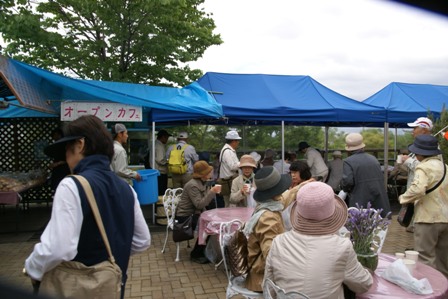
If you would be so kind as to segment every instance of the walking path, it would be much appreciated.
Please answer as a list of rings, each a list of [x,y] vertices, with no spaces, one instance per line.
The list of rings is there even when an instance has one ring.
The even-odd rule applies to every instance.
[[[225,291],[227,284],[227,279],[222,266],[215,271],[214,264],[198,264],[190,262],[189,255],[191,248],[187,248],[186,242],[181,243],[180,262],[174,262],[176,251],[176,247],[170,236],[167,249],[163,255],[161,251],[165,237],[165,227],[153,225],[151,219],[147,216],[147,221],[150,226],[152,241],[151,247],[146,252],[133,256],[130,261],[125,298],[139,299],[180,298],[225,298]],[[7,283],[31,292],[32,288],[29,279],[23,276],[21,271],[25,260],[32,250],[35,243],[39,241],[38,237],[49,218],[50,213],[49,209],[43,206],[36,206],[27,211],[23,211],[20,216],[19,234],[5,232],[15,230],[15,210],[11,209],[0,210],[0,280]],[[413,236],[396,222],[396,212],[391,222],[383,249],[384,253],[404,252],[405,248],[413,248]],[[150,207],[144,207],[145,216],[151,215]]]

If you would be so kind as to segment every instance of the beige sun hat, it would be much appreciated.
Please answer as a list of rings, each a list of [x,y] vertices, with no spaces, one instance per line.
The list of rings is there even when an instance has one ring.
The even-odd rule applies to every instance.
[[[250,167],[257,168],[256,163],[254,159],[251,155],[243,155],[240,159],[239,165],[240,169],[242,167]]]
[[[348,151],[352,151],[364,148],[365,146],[365,144],[363,142],[363,137],[361,134],[357,133],[351,133],[347,135],[345,139],[346,144],[345,149]]]

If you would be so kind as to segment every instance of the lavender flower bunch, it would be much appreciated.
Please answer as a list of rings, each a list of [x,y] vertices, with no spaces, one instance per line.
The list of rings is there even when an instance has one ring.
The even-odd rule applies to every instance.
[[[370,201],[365,209],[357,204],[356,205],[357,209],[348,209],[348,218],[345,226],[350,233],[350,236],[355,252],[359,254],[370,254],[374,253],[374,245],[376,245],[375,236],[378,230],[383,230],[387,228],[390,222],[389,217],[390,212],[384,219],[381,216],[382,209],[375,210],[371,208]]]

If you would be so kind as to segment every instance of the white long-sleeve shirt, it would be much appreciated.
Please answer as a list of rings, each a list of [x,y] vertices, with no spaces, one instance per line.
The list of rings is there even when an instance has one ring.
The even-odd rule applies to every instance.
[[[122,145],[122,144],[117,141],[114,141],[114,154],[111,163],[111,168],[118,176],[124,180],[130,185],[132,185],[132,178],[135,178],[137,176],[137,172],[132,170],[128,168],[128,162],[127,155],[126,151]]]
[[[25,268],[30,277],[40,281],[45,273],[52,269],[62,262],[72,260],[78,254],[77,250],[83,219],[83,214],[78,189],[74,180],[69,178],[64,178],[57,188],[53,203],[51,218],[41,237],[41,242],[35,245],[34,249],[30,256],[25,260]],[[133,254],[144,251],[150,246],[151,240],[151,236],[139,204],[135,191],[130,187],[134,196],[134,234],[132,239],[131,254]]]

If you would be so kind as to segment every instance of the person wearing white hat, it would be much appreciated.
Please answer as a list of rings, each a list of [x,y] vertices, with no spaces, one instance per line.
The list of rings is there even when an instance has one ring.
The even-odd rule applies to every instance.
[[[331,186],[336,194],[338,194],[340,190],[340,182],[342,178],[343,170],[343,164],[342,155],[341,151],[337,150],[333,152],[333,160],[329,161],[328,161],[327,165],[329,170],[329,174],[326,183]]]
[[[231,183],[232,178],[237,177],[239,172],[239,160],[236,151],[242,138],[239,136],[238,132],[234,130],[231,130],[226,133],[225,140],[227,141],[220,151],[219,160],[218,179],[224,179],[229,182],[230,180],[230,185],[228,189],[229,193],[224,195],[225,192],[221,192],[225,203],[225,207],[228,207],[230,203],[229,200],[230,199]]]
[[[166,155],[167,160],[169,160],[171,152],[174,148],[180,149],[184,148],[184,157],[187,164],[187,168],[186,173],[182,174],[177,174],[171,173],[172,179],[173,188],[183,188],[187,182],[191,180],[193,173],[193,166],[195,162],[199,161],[199,157],[193,145],[187,143],[188,138],[189,136],[187,132],[180,132],[177,137],[177,144],[170,145],[167,150]]]
[[[128,160],[126,151],[123,145],[127,143],[128,137],[128,132],[124,124],[118,123],[112,126],[112,134],[114,141],[114,154],[111,163],[111,168],[118,176],[124,180],[130,185],[132,186],[132,179],[139,181],[142,179],[139,173],[128,168]]]
[[[349,155],[343,162],[343,174],[341,182],[341,189],[348,194],[347,202],[349,207],[356,207],[357,204],[366,208],[369,201],[373,209],[382,209],[381,216],[384,217],[390,212],[390,205],[389,200],[384,183],[383,173],[379,162],[374,156],[364,152],[365,145],[363,142],[363,136],[358,133],[351,133],[346,136],[345,140],[346,144],[345,148]]]
[[[429,118],[425,117],[418,117],[414,122],[406,124],[413,129],[412,133],[414,140],[417,136],[424,135],[431,135],[433,126],[432,122]],[[409,155],[402,155],[403,166],[408,169],[407,188],[409,188],[414,178],[416,168],[419,162],[416,158],[414,152]],[[406,229],[407,232],[413,233],[415,227],[412,220],[411,223]]]
[[[292,226],[292,230],[279,235],[274,238],[266,261],[264,280],[269,279],[287,292],[298,291],[302,292],[311,298],[344,298],[344,283],[349,289],[358,294],[368,291],[373,283],[372,275],[359,262],[349,238],[339,236],[337,232],[345,225],[348,216],[347,207],[343,200],[335,195],[331,187],[322,182],[309,182],[300,188],[297,193],[296,200],[292,207],[290,219]]]

